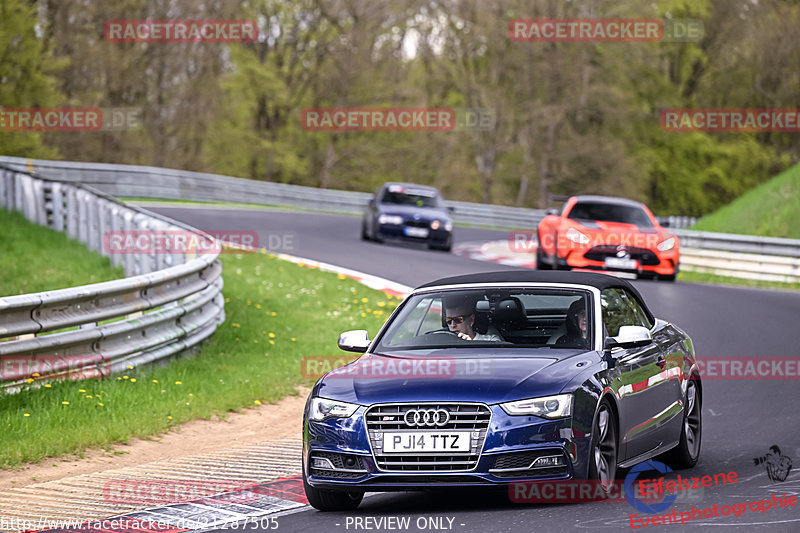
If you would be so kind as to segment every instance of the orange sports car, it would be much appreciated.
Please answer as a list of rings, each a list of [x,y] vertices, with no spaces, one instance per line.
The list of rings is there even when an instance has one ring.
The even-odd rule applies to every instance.
[[[583,195],[569,197],[559,215],[556,210],[548,210],[548,214],[538,225],[537,269],[599,269],[631,273],[644,277],[673,280],[678,272],[679,258],[679,241],[677,237],[663,228],[644,204],[630,200],[612,197]]]

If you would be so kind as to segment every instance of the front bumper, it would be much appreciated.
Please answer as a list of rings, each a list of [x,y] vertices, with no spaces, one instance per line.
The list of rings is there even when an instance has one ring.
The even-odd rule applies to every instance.
[[[498,406],[490,406],[492,415],[475,466],[469,469],[443,470],[438,466],[425,470],[406,471],[382,469],[378,464],[369,439],[364,414],[368,408],[362,407],[349,419],[331,419],[321,422],[304,421],[303,468],[309,484],[318,488],[349,491],[387,491],[420,490],[438,487],[505,486],[518,481],[570,479],[574,477],[585,478],[588,472],[589,440],[587,436],[574,437],[571,419],[549,420],[533,416],[509,416]],[[560,466],[529,467],[539,462],[538,457],[562,457]],[[328,470],[311,466],[311,458],[329,457]]]
[[[428,226],[424,227],[420,226],[409,226],[404,223],[400,225],[388,224],[379,224],[377,227],[377,234],[379,238],[387,240],[395,240],[407,242],[428,243],[444,245],[450,242],[452,237],[452,231],[447,230],[442,226],[435,230],[432,229]],[[428,233],[423,236],[411,234],[408,231],[412,232],[424,230]]]
[[[637,261],[637,268],[619,268],[607,265],[605,257],[616,257],[616,247],[588,245],[584,247],[574,247],[559,251],[559,255],[556,259],[558,265],[564,267],[615,271],[633,273],[638,275],[647,274],[662,276],[673,276],[677,274],[679,269],[679,251],[677,247],[663,252],[655,249],[639,248],[629,248],[629,257]]]

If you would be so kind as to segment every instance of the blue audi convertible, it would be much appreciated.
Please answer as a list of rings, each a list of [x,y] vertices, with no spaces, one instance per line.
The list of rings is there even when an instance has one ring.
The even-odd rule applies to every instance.
[[[355,509],[366,492],[423,490],[445,487],[507,486],[516,482],[588,479],[610,489],[618,470],[655,457],[675,468],[694,467],[700,453],[702,388],[691,339],[675,325],[654,317],[636,289],[625,280],[602,274],[575,272],[508,271],[450,277],[421,286],[405,299],[371,341],[366,331],[349,331],[339,337],[339,348],[364,354],[352,363],[329,372],[315,384],[306,405],[303,423],[303,474],[306,496],[313,507],[325,511]]]

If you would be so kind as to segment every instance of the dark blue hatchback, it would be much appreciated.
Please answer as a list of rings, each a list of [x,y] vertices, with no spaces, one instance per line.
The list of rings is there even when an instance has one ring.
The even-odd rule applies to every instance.
[[[368,204],[362,222],[361,239],[379,242],[386,240],[399,240],[427,244],[430,248],[448,251],[452,248],[452,209],[445,206],[439,191],[432,187],[403,183],[387,183],[378,189]]]
[[[315,385],[306,405],[303,424],[303,477],[309,503],[321,510],[355,509],[365,492],[456,487],[506,487],[514,483],[588,478],[610,491],[619,468],[625,468],[657,456],[675,468],[693,467],[700,453],[702,388],[691,339],[677,327],[652,316],[636,289],[624,280],[601,274],[533,271],[487,273],[443,279],[418,288],[398,307],[372,342],[365,331],[344,332],[339,338],[340,349],[365,353],[359,359],[322,377]]]

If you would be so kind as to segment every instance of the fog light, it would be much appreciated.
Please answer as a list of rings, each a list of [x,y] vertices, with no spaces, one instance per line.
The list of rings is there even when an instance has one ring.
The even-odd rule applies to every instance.
[[[347,457],[344,459],[344,463],[346,467],[351,468],[355,466],[356,465],[356,461],[354,457]]]
[[[326,458],[314,457],[312,460],[312,468],[321,469],[333,470],[335,469],[333,465],[330,460]]]
[[[550,456],[540,457],[535,460],[531,466],[531,467],[544,468],[549,467],[564,466],[564,460],[563,456]]]

